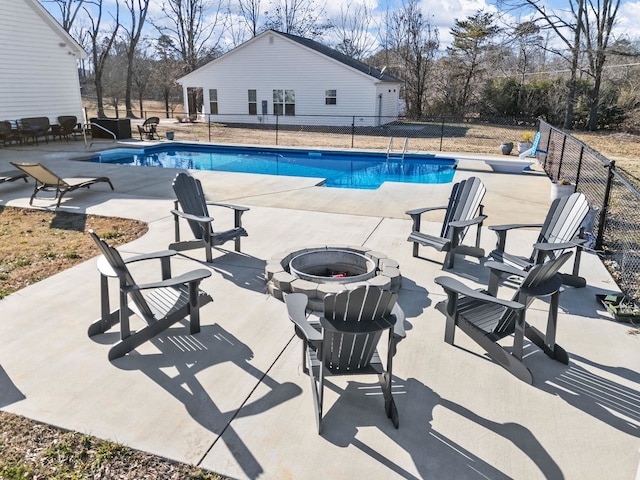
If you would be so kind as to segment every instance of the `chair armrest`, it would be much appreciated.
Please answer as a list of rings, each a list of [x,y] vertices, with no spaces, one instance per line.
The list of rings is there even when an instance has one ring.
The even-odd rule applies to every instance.
[[[174,277],[158,282],[128,286],[122,288],[123,292],[127,292],[167,287],[171,287],[179,285],[183,285],[188,283],[197,282],[209,277],[212,275],[211,271],[204,269],[197,269],[178,276]]]
[[[482,223],[487,217],[487,215],[481,215],[479,216],[469,220],[461,221],[457,221],[451,222],[450,221],[449,226],[456,228],[465,228],[469,226]]]
[[[542,228],[543,224],[506,224],[502,225],[492,225],[488,227],[491,230],[498,232],[506,231],[514,229],[523,228]]]
[[[576,239],[570,242],[560,243],[537,243],[532,246],[537,250],[547,252],[572,248],[581,247],[586,241],[586,239]]]
[[[440,210],[446,210],[448,206],[438,206],[436,207],[428,207],[409,210],[404,213],[409,214],[413,222],[412,231],[419,232],[421,228],[421,215],[426,212]]]
[[[179,210],[171,210],[172,214],[180,217],[186,220],[195,221],[201,223],[210,223],[214,221],[214,217],[198,216],[194,215],[183,212]]]
[[[496,247],[496,251],[501,252],[505,252],[506,242],[506,238],[507,232],[513,229],[524,228],[542,228],[543,224],[506,224],[504,225],[492,225],[488,227],[488,228],[496,233],[497,237]]]
[[[484,302],[500,305],[515,310],[521,310],[525,308],[525,305],[514,301],[503,300],[470,288],[457,280],[450,277],[436,277],[435,282],[441,286],[447,293],[452,292]]]
[[[446,210],[448,206],[439,206],[435,207],[428,207],[415,209],[406,211],[405,214],[412,216],[412,217],[416,215],[420,215],[423,213],[430,211],[442,210]]]
[[[160,259],[173,256],[177,254],[177,252],[173,250],[166,250],[144,254],[139,255],[131,257],[124,259],[124,263],[126,264],[153,259]]]
[[[528,272],[524,270],[518,268],[511,265],[496,261],[488,261],[484,263],[485,267],[491,270],[492,274],[494,272],[504,273],[521,277],[525,277]]]
[[[303,334],[307,341],[312,342],[321,342],[323,337],[321,333],[312,326],[307,319],[306,312],[306,307],[308,302],[308,298],[305,294],[299,293],[290,293],[284,295],[285,302],[290,320],[295,324],[299,331]]]
[[[207,201],[205,205],[212,206],[216,206],[228,208],[233,209],[237,211],[247,211],[251,209],[249,207],[231,204],[212,202]]]

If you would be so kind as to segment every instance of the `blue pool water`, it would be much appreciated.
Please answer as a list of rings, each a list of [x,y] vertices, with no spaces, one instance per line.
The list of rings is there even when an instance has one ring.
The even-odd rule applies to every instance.
[[[448,183],[452,181],[456,164],[455,159],[437,158],[432,155],[407,154],[404,159],[394,158],[387,159],[384,153],[374,153],[309,150],[181,144],[172,143],[139,149],[116,149],[102,152],[89,160],[93,162],[125,164],[129,165],[202,170],[323,178],[327,187],[367,189],[377,189],[384,181],[411,183]]]

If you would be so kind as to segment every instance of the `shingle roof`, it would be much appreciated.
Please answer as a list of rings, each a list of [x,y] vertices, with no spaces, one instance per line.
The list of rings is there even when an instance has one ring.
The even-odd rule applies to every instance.
[[[273,30],[272,32],[285,37],[304,46],[312,49],[324,55],[342,63],[359,71],[384,82],[402,83],[400,79],[384,73],[378,69],[358,60],[341,53],[336,50],[313,40],[306,38]]]

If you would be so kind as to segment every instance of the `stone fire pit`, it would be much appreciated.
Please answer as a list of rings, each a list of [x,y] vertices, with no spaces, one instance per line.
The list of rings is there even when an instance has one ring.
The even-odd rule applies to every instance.
[[[396,293],[402,285],[398,262],[389,258],[385,254],[362,247],[354,246],[320,246],[300,248],[279,254],[266,262],[265,275],[268,293],[282,301],[284,293],[298,292],[306,294],[309,299],[309,308],[313,310],[322,310],[323,306],[322,300],[326,294],[334,293],[363,284],[377,286]]]

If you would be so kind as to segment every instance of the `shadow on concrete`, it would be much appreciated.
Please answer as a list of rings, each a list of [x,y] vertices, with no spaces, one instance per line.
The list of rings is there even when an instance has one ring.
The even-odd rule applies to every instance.
[[[559,364],[554,370],[555,374],[537,382],[534,372],[534,385],[542,390],[559,397],[574,407],[612,427],[635,437],[640,437],[640,373],[624,368],[603,365],[580,356],[570,354],[570,363],[568,367]]]
[[[480,478],[503,479],[511,478],[460,444],[442,434],[432,427],[433,413],[436,408],[445,408],[469,421],[481,426],[511,442],[539,468],[543,478],[563,479],[563,474],[556,463],[531,432],[520,424],[512,423],[498,423],[482,417],[459,405],[442,398],[427,386],[413,378],[405,380],[395,377],[393,389],[398,408],[400,420],[399,430],[395,430],[385,414],[381,389],[375,390],[379,395],[372,395],[372,384],[350,381],[343,391],[331,383],[326,384],[341,395],[323,418],[323,438],[340,447],[352,445],[402,478],[410,479],[423,478]],[[393,440],[408,454],[419,473],[417,477],[374,447],[358,439],[359,428],[376,427]],[[332,410],[340,410],[340,415],[332,415]]]
[[[0,408],[10,405],[14,403],[26,399],[25,395],[18,389],[11,379],[2,366],[0,366]]]
[[[300,394],[302,389],[290,382],[278,383],[265,372],[258,369],[250,363],[253,357],[252,350],[219,325],[202,326],[201,334],[194,335],[175,335],[165,334],[159,335],[150,341],[160,352],[142,355],[131,353],[112,362],[116,366],[124,370],[139,370],[183,404],[193,419],[217,436],[209,448],[201,457],[199,465],[216,442],[223,439],[248,478],[256,478],[265,473],[258,461],[234,431],[231,423],[234,418],[255,415],[281,404]],[[226,391],[207,392],[196,376],[204,370],[229,361],[254,378],[235,407],[227,411],[221,411],[214,401],[214,393],[224,397],[230,394]],[[249,404],[244,405],[257,384],[267,386],[271,390],[257,400]]]

